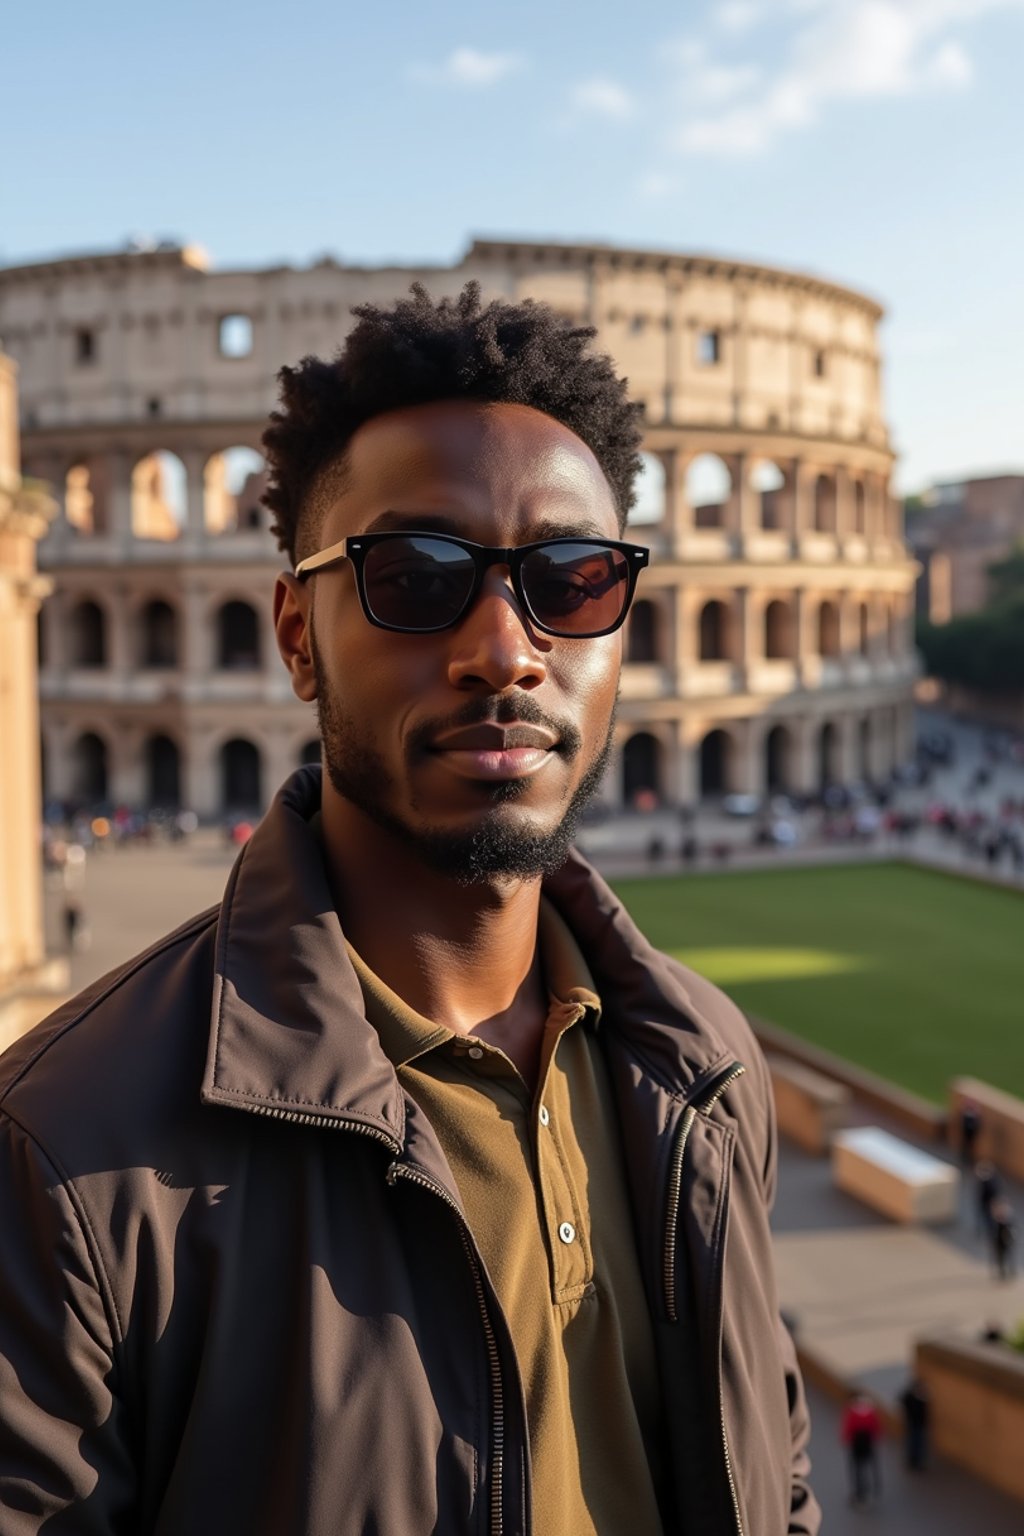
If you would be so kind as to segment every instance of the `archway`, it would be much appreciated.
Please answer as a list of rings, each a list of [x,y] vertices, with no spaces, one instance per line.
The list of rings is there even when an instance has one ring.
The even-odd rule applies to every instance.
[[[693,512],[694,525],[698,528],[721,528],[725,526],[726,507],[732,493],[732,480],[728,467],[721,458],[713,454],[700,454],[690,464],[686,472],[685,493]]]
[[[226,813],[260,814],[262,806],[261,783],[261,757],[258,747],[249,740],[234,737],[223,745],[220,752],[221,798],[222,809]]]
[[[223,604],[217,613],[218,667],[224,670],[257,670],[260,665],[260,641],[258,616],[252,606],[244,601],[234,600]]]
[[[71,466],[66,473],[64,488],[64,510],[66,522],[80,535],[86,536],[106,532],[108,524],[108,488],[105,467],[100,460],[84,460]]]
[[[132,473],[131,494],[131,525],[133,535],[138,538],[169,542],[181,537],[187,518],[187,478],[184,464],[176,455],[165,450],[158,450],[137,461]]]
[[[699,616],[698,654],[701,661],[721,661],[728,658],[728,614],[725,604],[718,600],[711,600],[704,605]]]
[[[766,530],[781,530],[783,526],[782,511],[782,500],[785,484],[785,476],[777,464],[769,460],[763,460],[755,464],[750,476],[750,485],[759,498],[760,526]]]
[[[96,602],[86,599],[79,602],[72,612],[70,621],[71,663],[73,667],[88,668],[103,668],[107,663],[106,624],[105,613]]]
[[[177,809],[181,804],[180,781],[180,753],[176,744],[166,735],[158,734],[148,738],[145,748],[147,803],[150,808]]]
[[[764,633],[764,653],[767,660],[793,659],[795,651],[795,642],[793,618],[790,604],[780,599],[775,599],[768,603],[765,610]]]
[[[211,455],[204,469],[204,525],[207,533],[216,535],[244,529],[259,528],[262,524],[260,499],[266,486],[266,465],[262,456],[255,450],[246,446],[235,446]]]
[[[627,623],[626,648],[626,661],[632,663],[652,663],[658,660],[658,635],[657,612],[654,604],[647,600],[639,600],[633,604]]]
[[[141,655],[143,668],[174,668],[178,663],[177,617],[174,609],[165,600],[155,599],[146,604],[141,613]]]
[[[645,792],[661,799],[661,747],[656,737],[646,732],[639,732],[628,738],[623,749],[623,799],[625,804],[631,805]]]
[[[825,600],[820,605],[818,613],[818,646],[819,654],[824,657],[837,657],[841,652],[840,617],[838,604],[830,600]]]
[[[840,745],[838,729],[833,722],[826,722],[821,729],[818,741],[818,787],[823,790],[830,785],[838,784],[841,778],[839,749]]]
[[[814,482],[813,501],[814,528],[816,532],[831,533],[836,532],[836,486],[834,477],[827,474],[819,474]]]
[[[664,463],[657,455],[649,452],[641,452],[641,469],[634,484],[635,500],[628,519],[629,525],[649,525],[663,522],[666,510],[666,475]]]
[[[74,802],[89,807],[108,801],[109,776],[108,771],[108,755],[106,743],[94,732],[85,732],[76,739],[71,752],[71,797]]]
[[[859,535],[864,535],[866,531],[866,495],[864,483],[860,480],[855,480],[853,484],[853,522],[854,532]]]
[[[699,756],[699,778],[700,794],[702,798],[725,793],[728,788],[731,741],[726,731],[714,728],[701,741]]]
[[[768,733],[765,739],[765,781],[769,791],[787,791],[792,785],[792,759],[793,743],[790,731],[782,724],[773,727]]]

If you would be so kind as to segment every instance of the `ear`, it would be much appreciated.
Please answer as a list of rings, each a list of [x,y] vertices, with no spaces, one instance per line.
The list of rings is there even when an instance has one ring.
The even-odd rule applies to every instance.
[[[297,697],[305,702],[315,701],[317,694],[316,681],[312,655],[311,614],[311,597],[308,587],[290,572],[281,572],[276,580],[273,602],[273,616],[278,647],[283,661],[290,675],[293,690]]]

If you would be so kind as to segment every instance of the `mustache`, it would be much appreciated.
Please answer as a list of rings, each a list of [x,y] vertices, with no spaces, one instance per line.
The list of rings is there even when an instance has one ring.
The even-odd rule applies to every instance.
[[[571,721],[560,719],[544,711],[528,693],[520,693],[498,699],[481,697],[468,700],[465,706],[450,715],[422,722],[412,729],[407,738],[407,748],[412,754],[427,753],[439,735],[463,728],[481,725],[507,726],[517,723],[539,726],[558,738],[553,750],[570,759],[578,754],[583,744],[582,733]]]

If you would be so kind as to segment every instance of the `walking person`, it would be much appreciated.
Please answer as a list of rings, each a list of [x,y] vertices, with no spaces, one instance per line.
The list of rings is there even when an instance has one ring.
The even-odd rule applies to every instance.
[[[982,1126],[982,1119],[979,1107],[974,1101],[967,1099],[962,1105],[960,1117],[960,1136],[962,1164],[965,1168],[973,1166],[976,1160],[975,1149]]]
[[[993,1262],[997,1279],[1010,1280],[1015,1272],[1015,1229],[1013,1208],[1006,1199],[998,1199],[992,1205],[990,1212],[990,1234]]]
[[[639,468],[640,411],[586,329],[533,302],[483,304],[475,284],[436,305],[420,287],[394,307],[362,306],[341,354],[281,370],[282,402],[265,435],[275,533],[287,560],[274,592],[275,638],[295,694],[318,713],[322,762],[295,770],[239,849],[222,901],[65,1005],[0,1060],[0,1531],[209,1536],[498,1536],[816,1536],[821,1515],[808,1484],[808,1415],[791,1338],[779,1320],[769,1221],[778,1158],[769,1074],[743,1013],[707,981],[654,950],[572,840],[612,752],[624,623],[648,550],[624,538]]]
[[[879,1457],[879,1447],[882,1431],[881,1419],[875,1403],[863,1390],[855,1389],[849,1395],[841,1423],[841,1439],[847,1450],[850,1479],[850,1496],[853,1503],[863,1505],[872,1497],[877,1501],[881,1496],[881,1471]]]
[[[990,1161],[983,1160],[975,1165],[975,1190],[978,1230],[981,1237],[990,1237],[992,1225],[992,1207],[1000,1197],[1002,1185],[998,1171]]]
[[[904,1450],[906,1466],[911,1470],[924,1470],[927,1460],[929,1415],[930,1403],[927,1388],[918,1376],[913,1376],[900,1396],[904,1425]]]

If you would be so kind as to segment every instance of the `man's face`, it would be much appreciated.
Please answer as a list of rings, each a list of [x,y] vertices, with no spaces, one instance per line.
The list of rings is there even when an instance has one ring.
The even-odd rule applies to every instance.
[[[312,577],[311,638],[318,710],[328,783],[349,809],[410,843],[427,863],[463,881],[547,872],[563,862],[583,806],[597,787],[607,759],[621,657],[621,632],[593,639],[561,639],[536,632],[518,606],[504,567],[491,567],[473,606],[452,629],[430,634],[399,634],[372,626],[363,615],[349,561]],[[513,546],[556,535],[619,536],[612,494],[593,453],[568,428],[524,405],[447,402],[402,410],[371,420],[355,435],[346,457],[343,489],[328,506],[318,546],[384,527],[448,532],[484,545]]]

